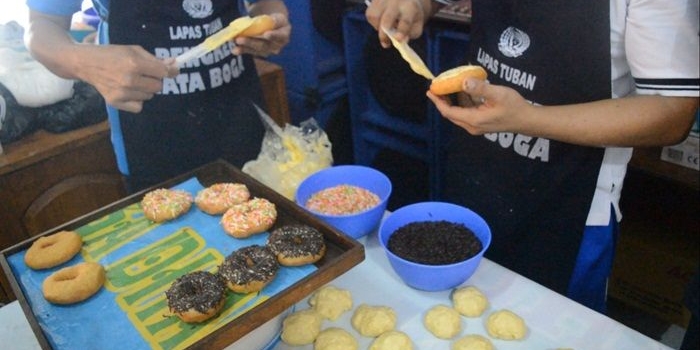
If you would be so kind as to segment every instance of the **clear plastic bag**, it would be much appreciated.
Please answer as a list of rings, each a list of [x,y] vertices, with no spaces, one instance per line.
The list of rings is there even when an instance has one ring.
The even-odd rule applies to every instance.
[[[266,131],[258,158],[244,164],[242,171],[292,200],[300,183],[308,176],[332,165],[332,146],[327,135],[318,125],[315,119],[311,118],[300,123],[299,127],[288,124],[283,128],[279,127],[265,112],[257,108],[261,118],[266,126]]]

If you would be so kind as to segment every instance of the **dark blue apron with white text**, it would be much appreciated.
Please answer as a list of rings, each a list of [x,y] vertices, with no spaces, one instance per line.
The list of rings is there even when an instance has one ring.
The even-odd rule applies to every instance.
[[[174,78],[165,78],[162,92],[144,104],[142,113],[135,114],[119,111],[119,120],[128,165],[129,181],[132,187],[140,188],[157,183],[222,157],[240,168],[247,161],[257,157],[265,130],[252,103],[264,107],[261,88],[252,57],[248,55],[236,56],[231,54],[231,43],[227,43],[197,61],[181,68],[180,74]],[[181,0],[177,1],[151,0],[111,0],[108,20],[111,44],[140,45],[160,58],[173,57],[187,49],[195,46],[239,16],[237,2],[228,0]]]
[[[445,166],[446,176],[442,193],[445,199],[471,208],[483,216],[493,231],[493,240],[486,257],[565,295],[578,252],[604,151],[602,148],[582,147],[525,135],[506,133],[473,136],[451,124]],[[569,104],[611,98],[609,2],[603,1],[472,0],[473,16],[469,61],[483,66],[488,70],[490,83],[512,87],[529,101],[544,105]]]

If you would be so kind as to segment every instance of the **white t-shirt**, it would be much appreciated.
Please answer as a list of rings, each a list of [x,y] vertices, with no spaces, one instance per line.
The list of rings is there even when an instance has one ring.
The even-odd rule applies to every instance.
[[[613,98],[631,95],[652,95],[700,97],[700,58],[698,7],[698,0],[611,0],[610,4],[611,8],[611,76]],[[610,218],[610,202],[614,206],[619,221],[621,217],[619,201],[628,163],[632,155],[632,148],[607,147],[599,174],[596,188],[587,220],[587,225],[607,225]]]

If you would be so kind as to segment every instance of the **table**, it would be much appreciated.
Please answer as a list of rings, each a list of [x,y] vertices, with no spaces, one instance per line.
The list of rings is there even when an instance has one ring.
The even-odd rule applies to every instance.
[[[521,315],[529,326],[529,334],[524,341],[509,341],[493,340],[494,346],[500,350],[517,349],[553,349],[557,348],[588,349],[667,349],[671,348],[605,316],[583,306],[511,271],[485,258],[474,275],[465,283],[479,287],[489,299],[491,306],[481,318],[463,318],[463,329],[460,336],[473,333],[485,335],[483,323],[489,312],[505,308]],[[360,264],[334,280],[329,284],[352,291],[354,308],[362,303],[390,306],[396,310],[398,322],[397,328],[410,335],[414,342],[415,349],[449,349],[450,341],[435,338],[422,326],[422,315],[431,307],[438,304],[450,304],[449,291],[437,292],[424,292],[408,288],[391,269],[375,235],[359,239],[366,247],[366,259]],[[0,309],[0,344],[12,343],[15,350],[32,350],[40,348],[16,300]],[[346,329],[359,340],[361,349],[368,347],[372,340],[362,337],[350,327],[351,312],[346,312],[338,321],[324,321],[323,328],[334,326]],[[276,350],[310,350],[313,346],[291,347],[279,341],[272,348]],[[307,298],[295,305],[295,310],[308,308]]]

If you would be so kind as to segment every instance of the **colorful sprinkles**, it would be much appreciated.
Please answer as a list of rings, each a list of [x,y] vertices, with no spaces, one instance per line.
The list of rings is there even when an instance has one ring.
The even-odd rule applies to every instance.
[[[305,207],[310,210],[316,212],[329,215],[345,215],[357,213],[371,208],[379,204],[380,198],[375,193],[360,187],[347,184],[342,184],[322,190],[315,193],[305,202]]]

